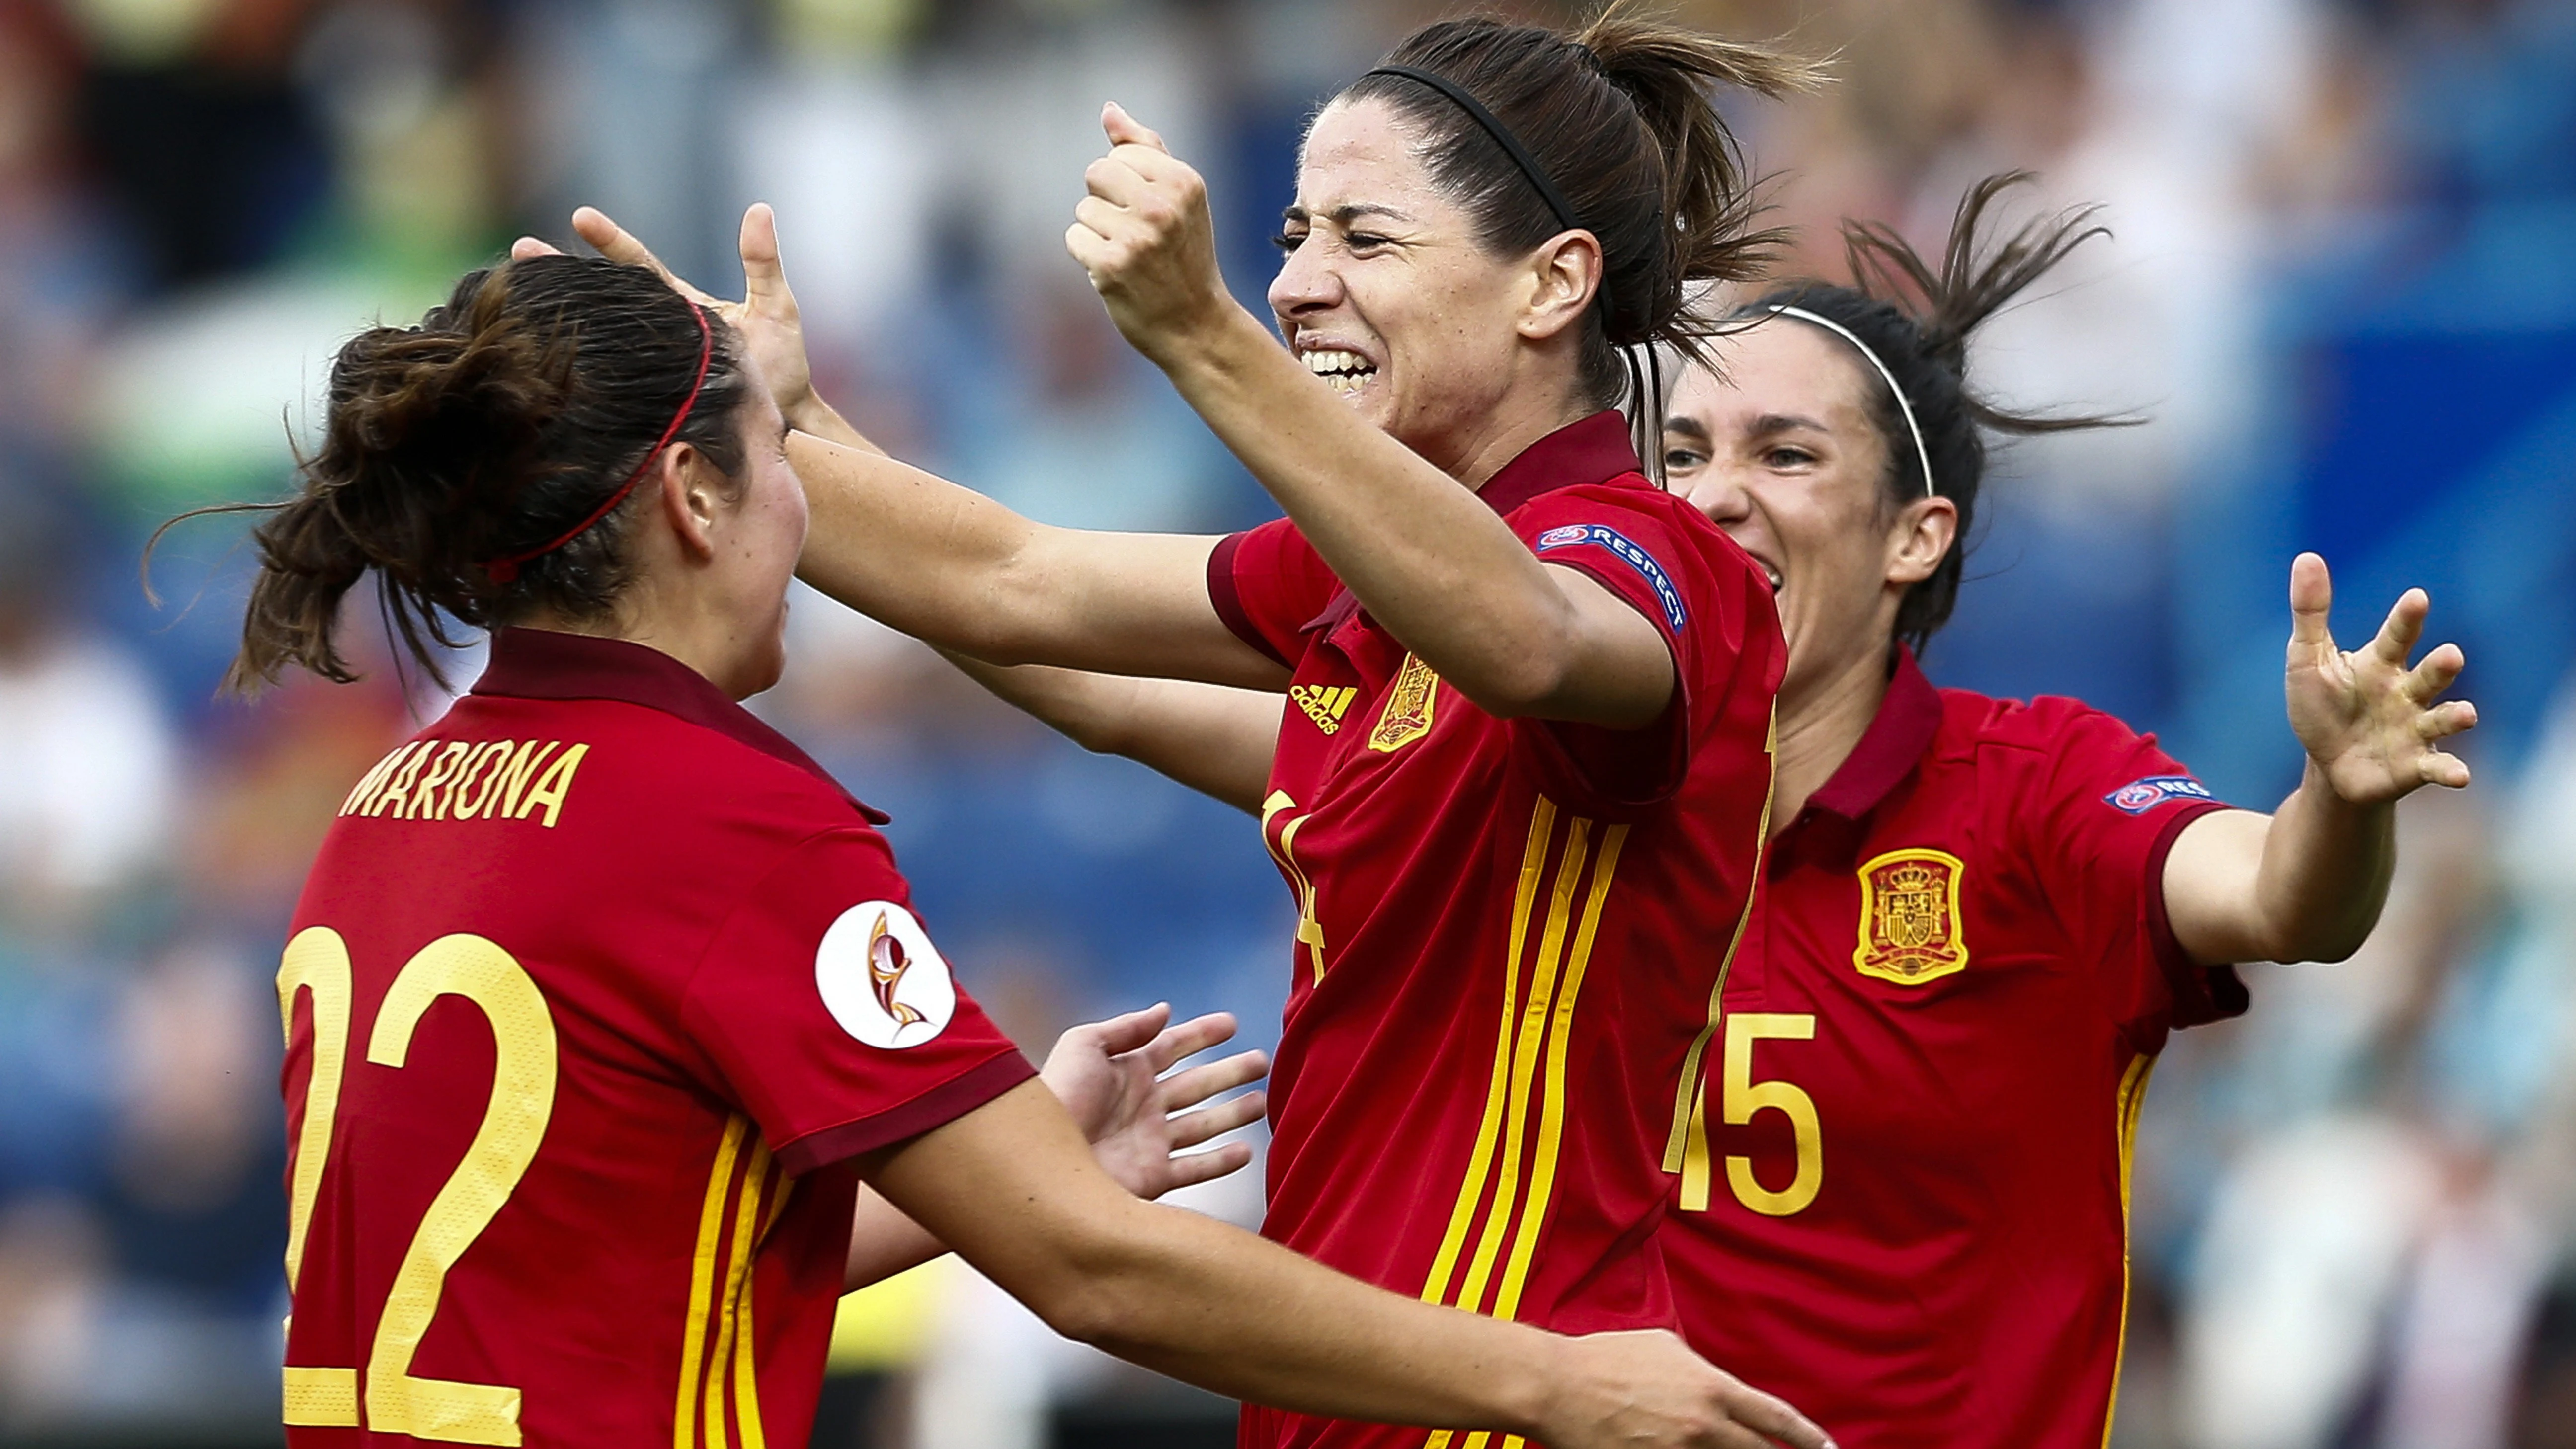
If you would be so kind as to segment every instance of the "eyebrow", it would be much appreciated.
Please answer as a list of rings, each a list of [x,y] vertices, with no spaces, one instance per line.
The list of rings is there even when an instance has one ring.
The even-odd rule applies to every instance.
[[[1355,219],[1365,216],[1380,216],[1404,222],[1414,222],[1416,218],[1393,207],[1372,203],[1349,203],[1324,212],[1322,216],[1338,224],[1346,226]],[[1310,222],[1314,215],[1301,206],[1292,205],[1283,210],[1283,219],[1290,222]]]
[[[1750,432],[1757,437],[1781,432],[1805,429],[1830,435],[1831,429],[1821,422],[1802,415],[1780,414],[1765,414],[1755,419]]]
[[[1667,416],[1664,422],[1665,432],[1682,434],[1690,439],[1705,445],[1713,442],[1713,433],[1703,421],[1693,416]]]

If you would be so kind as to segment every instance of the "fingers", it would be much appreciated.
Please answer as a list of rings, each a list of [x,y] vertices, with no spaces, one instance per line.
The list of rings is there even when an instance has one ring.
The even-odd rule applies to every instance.
[[[1138,1050],[1150,1044],[1168,1021],[1171,1008],[1167,1002],[1157,1004],[1097,1022],[1083,1024],[1067,1030],[1062,1040],[1071,1041],[1079,1037],[1087,1037],[1105,1056],[1114,1057]]]
[[[583,205],[573,213],[572,222],[575,232],[608,259],[624,264],[644,266],[652,270],[676,291],[701,305],[714,305],[716,300],[676,276],[638,239],[597,208]]]
[[[2446,643],[2433,649],[2414,670],[2410,671],[2403,682],[2404,691],[2418,703],[2429,703],[2448,689],[2465,667],[2464,653],[2454,644]]]
[[[1719,1397],[1729,1413],[1738,1422],[1774,1440],[1804,1449],[1833,1449],[1833,1442],[1823,1429],[1804,1417],[1782,1400],[1731,1379]]]
[[[1078,202],[1075,209],[1077,228],[1091,233],[1104,240],[1110,237],[1123,220],[1126,214],[1121,208],[1097,196],[1087,195]]]
[[[510,253],[513,260],[522,260],[547,256],[558,256],[563,254],[559,248],[534,236],[520,236],[512,245]]]
[[[1103,104],[1102,125],[1105,133],[1114,146],[1137,145],[1169,155],[1169,149],[1159,134],[1136,120],[1117,103],[1113,101]]]
[[[1165,1030],[1143,1046],[1142,1057],[1157,1075],[1179,1061],[1232,1038],[1237,1028],[1236,1019],[1229,1013],[1217,1012],[1203,1015]]]
[[[2447,701],[2427,710],[2417,718],[2416,725],[2418,735],[2428,743],[2457,735],[2475,727],[2478,721],[2476,706],[2470,701]]]
[[[1269,1068],[1266,1055],[1258,1051],[1249,1051],[1183,1072],[1159,1084],[1156,1098],[1159,1110],[1166,1113],[1182,1111],[1207,1101],[1223,1093],[1259,1080]]]
[[[1203,1153],[1174,1156],[1167,1161],[1165,1191],[1213,1180],[1240,1170],[1251,1162],[1251,1148],[1244,1143],[1230,1143]]]
[[[1175,1151],[1194,1147],[1259,1120],[1266,1111],[1266,1093],[1254,1090],[1211,1107],[1171,1118],[1166,1129],[1170,1146]]]
[[[2429,611],[2429,595],[2421,588],[2409,588],[2393,605],[2371,645],[2371,652],[2385,663],[2402,670],[2421,636],[2424,623]]]
[[[2425,753],[2419,761],[2418,770],[2423,782],[2455,789],[2464,788],[2470,783],[2471,771],[2466,761],[2455,755],[2433,750]]]
[[[2328,621],[2331,602],[2331,580],[2325,561],[2315,552],[2302,552],[2293,561],[2290,589],[2290,605],[2293,617],[2292,644],[2299,646],[2333,646]]]

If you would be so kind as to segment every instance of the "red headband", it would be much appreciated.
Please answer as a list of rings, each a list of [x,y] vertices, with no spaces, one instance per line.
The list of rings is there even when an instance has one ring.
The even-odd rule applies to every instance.
[[[539,547],[480,565],[492,583],[505,585],[517,579],[520,565],[560,548],[600,521],[628,497],[657,457],[669,446],[693,410],[711,365],[712,332],[703,310],[694,302],[687,303],[702,335],[701,352],[690,391],[658,440],[614,493],[575,526]]]

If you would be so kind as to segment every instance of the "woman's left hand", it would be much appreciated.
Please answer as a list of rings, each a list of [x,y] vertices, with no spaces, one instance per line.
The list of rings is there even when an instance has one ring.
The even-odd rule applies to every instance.
[[[1219,1094],[1258,1080],[1268,1069],[1264,1052],[1248,1051],[1165,1077],[1161,1074],[1182,1059],[1233,1038],[1237,1023],[1229,1013],[1212,1013],[1168,1028],[1168,1003],[1070,1029],[1061,1036],[1040,1075],[1082,1129],[1105,1170],[1131,1192],[1148,1201],[1176,1188],[1221,1177],[1247,1166],[1252,1151],[1245,1143],[1228,1143],[1204,1153],[1184,1152],[1259,1118],[1266,1108],[1265,1093],[1255,1090],[1210,1106],[1201,1106]]]
[[[2313,763],[2339,798],[2360,805],[2396,800],[2428,782],[2458,789],[2471,781],[2467,762],[2438,748],[2440,741],[2474,727],[2478,715],[2469,701],[2439,699],[2464,668],[2464,656],[2456,644],[2442,643],[2410,670],[2407,660],[2421,636],[2430,601],[2422,589],[2410,589],[2396,602],[2375,638],[2359,652],[2339,650],[2327,628],[2332,584],[2323,559],[2304,552],[2294,561],[2291,584],[2293,633],[2288,649],[2285,686],[2290,723]]]
[[[1222,316],[1233,303],[1221,275],[1204,181],[1195,170],[1173,157],[1161,138],[1112,102],[1103,108],[1103,127],[1112,148],[1084,172],[1088,195],[1076,206],[1076,220],[1066,233],[1067,250],[1083,266],[1121,333],[1143,354],[1163,364],[1183,339]]]

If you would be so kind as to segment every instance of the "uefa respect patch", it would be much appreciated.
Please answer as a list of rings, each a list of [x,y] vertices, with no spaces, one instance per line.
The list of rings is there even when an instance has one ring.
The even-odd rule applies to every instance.
[[[1534,550],[1540,554],[1563,548],[1584,545],[1599,546],[1623,561],[1644,578],[1659,600],[1668,626],[1678,631],[1684,624],[1687,616],[1678,590],[1659,563],[1645,550],[1614,528],[1596,524],[1575,524],[1551,528],[1538,536]]]
[[[2104,796],[2105,803],[2131,816],[2140,815],[2169,800],[2212,800],[2215,796],[2205,785],[2189,775],[2161,775],[2142,778]]]

